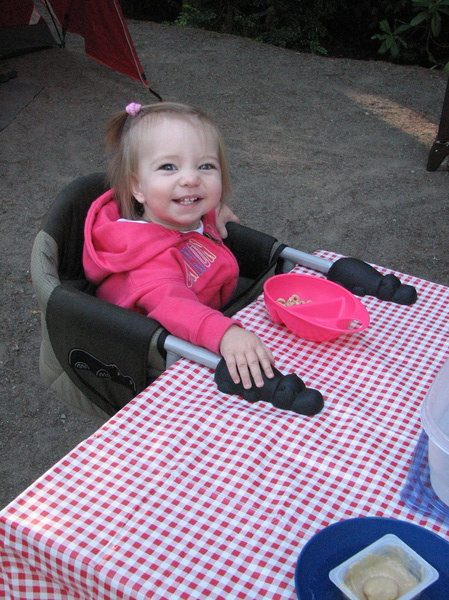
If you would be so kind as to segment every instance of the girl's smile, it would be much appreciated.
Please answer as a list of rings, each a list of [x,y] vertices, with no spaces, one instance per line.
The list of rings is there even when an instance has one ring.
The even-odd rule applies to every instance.
[[[185,198],[178,200],[179,203],[185,205],[193,204],[194,202],[198,201],[198,198]]]

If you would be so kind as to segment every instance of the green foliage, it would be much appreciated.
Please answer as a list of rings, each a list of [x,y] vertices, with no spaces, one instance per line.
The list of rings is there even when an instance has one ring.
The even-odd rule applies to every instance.
[[[412,0],[413,3],[418,10],[423,9],[410,21],[410,26],[414,27],[426,21],[434,38],[438,38],[441,32],[442,18],[443,15],[449,15],[449,0]]]
[[[191,4],[185,4],[180,14],[174,22],[174,24],[182,27],[207,28],[213,29],[214,24],[217,19],[216,13],[211,9],[203,9]]]
[[[398,58],[401,52],[401,46],[407,49],[407,44],[404,38],[400,34],[409,29],[409,25],[403,24],[393,31],[391,30],[389,22],[386,20],[382,20],[379,25],[380,29],[382,33],[372,36],[372,39],[377,39],[382,42],[382,43],[378,51],[381,55],[389,52],[393,58]]]
[[[410,56],[419,64],[449,71],[449,0],[411,0],[411,11],[416,15],[406,22],[401,22],[396,16],[392,29],[387,19],[382,20],[379,25],[381,33],[376,34],[371,38],[382,42],[378,53],[390,55],[393,60],[402,59],[402,62],[408,62],[406,57]],[[405,53],[403,49],[410,49],[412,52]],[[396,5],[391,5],[391,10]]]
[[[320,14],[332,14],[334,5],[333,0],[221,0],[192,0],[184,4],[181,13],[175,21],[176,25],[204,28],[247,37],[283,47],[299,49],[309,52],[326,53],[323,43],[327,32],[319,17]]]
[[[274,0],[185,0],[174,23],[179,26],[195,27],[247,37],[286,48],[318,54],[366,59],[382,58],[403,64],[417,64],[428,67],[449,69],[449,0],[374,0]]]

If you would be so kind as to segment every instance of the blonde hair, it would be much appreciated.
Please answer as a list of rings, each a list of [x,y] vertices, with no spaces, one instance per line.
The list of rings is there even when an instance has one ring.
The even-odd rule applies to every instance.
[[[138,167],[138,148],[144,128],[160,116],[181,118],[201,124],[212,132],[217,141],[218,149],[218,158],[220,163],[222,178],[222,193],[221,202],[223,202],[230,193],[230,187],[229,174],[222,136],[213,121],[201,110],[195,107],[185,104],[173,102],[161,102],[159,103],[142,106],[136,116],[130,116],[125,110],[116,114],[108,121],[105,139],[107,148],[112,151],[108,172],[108,183],[114,190],[115,197],[122,217],[129,219],[140,219],[142,214],[142,206],[134,198],[132,192],[132,178]]]

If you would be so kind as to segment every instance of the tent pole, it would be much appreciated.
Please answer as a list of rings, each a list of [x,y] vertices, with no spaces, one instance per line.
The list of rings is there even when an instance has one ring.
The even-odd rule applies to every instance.
[[[53,15],[53,11],[49,5],[47,0],[41,0],[45,7],[50,17],[60,43],[59,44],[61,48],[65,48],[65,34],[63,29],[62,33],[61,37],[61,32],[59,31],[58,26],[55,19]]]
[[[158,100],[162,102],[163,100],[161,96],[150,87],[148,85],[148,88],[149,92],[155,96]],[[145,74],[143,73],[142,75],[146,81],[146,79]]]
[[[70,17],[71,12],[73,4],[73,0],[71,0],[68,8],[66,13],[64,15],[64,22],[62,28],[63,43],[64,45],[65,48],[65,43],[66,35],[68,28]]]

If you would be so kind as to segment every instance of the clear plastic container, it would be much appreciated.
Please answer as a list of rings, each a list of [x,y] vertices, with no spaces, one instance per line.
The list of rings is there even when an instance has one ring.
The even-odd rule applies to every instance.
[[[413,587],[398,596],[400,588],[393,592],[390,597],[396,600],[411,600],[419,597],[420,593],[438,579],[439,575],[437,570],[394,534],[387,534],[330,571],[329,576],[331,580],[349,600],[367,600],[367,598],[379,598],[384,596],[375,594],[372,587],[374,579],[380,580],[381,590],[384,594],[392,578],[375,576],[370,576],[377,571],[373,571],[359,587],[367,586],[365,592],[361,591],[357,593],[354,589],[353,581],[349,579],[351,573],[358,568],[372,569],[377,560],[394,561],[395,565],[414,581]],[[398,580],[393,578],[393,583],[395,586]]]
[[[428,392],[422,405],[421,414],[422,425],[429,438],[428,456],[431,485],[436,494],[449,507],[449,359],[437,375]]]

